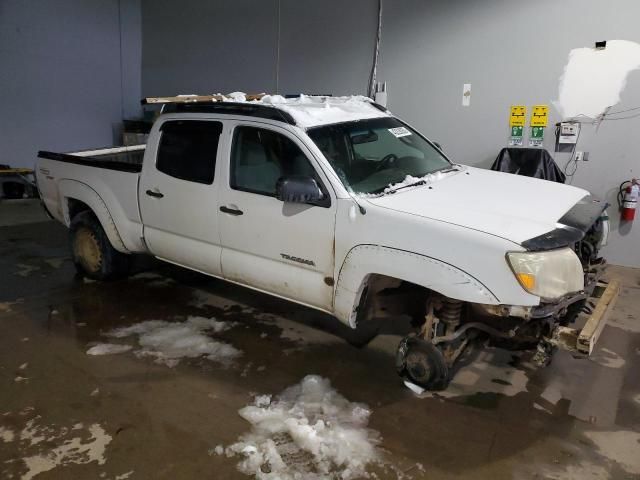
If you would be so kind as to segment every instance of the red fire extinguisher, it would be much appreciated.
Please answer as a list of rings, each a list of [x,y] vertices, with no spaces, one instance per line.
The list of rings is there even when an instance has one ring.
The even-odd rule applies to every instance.
[[[640,186],[638,181],[635,178],[630,181],[623,182],[620,186],[619,197],[621,212],[621,221],[626,221],[630,222],[634,220],[636,208],[640,194]]]

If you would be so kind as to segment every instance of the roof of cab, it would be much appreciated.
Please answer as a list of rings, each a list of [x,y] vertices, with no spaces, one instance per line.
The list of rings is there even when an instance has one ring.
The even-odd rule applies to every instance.
[[[289,99],[279,95],[247,95],[243,93],[237,92],[226,95],[212,95],[208,96],[192,95],[182,95],[175,97],[156,97],[143,99],[142,104],[163,104],[163,113],[178,112],[201,112],[234,114],[252,116],[280,121],[305,128],[309,128],[349,121],[390,116],[389,112],[383,107],[375,103],[367,97],[361,96],[345,96],[341,97],[300,95]]]

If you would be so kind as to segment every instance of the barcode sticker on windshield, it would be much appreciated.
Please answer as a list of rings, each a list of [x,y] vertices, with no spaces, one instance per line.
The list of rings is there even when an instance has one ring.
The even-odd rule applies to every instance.
[[[387,130],[397,138],[412,135],[412,134],[407,128],[403,127],[398,127],[394,128],[391,128]]]

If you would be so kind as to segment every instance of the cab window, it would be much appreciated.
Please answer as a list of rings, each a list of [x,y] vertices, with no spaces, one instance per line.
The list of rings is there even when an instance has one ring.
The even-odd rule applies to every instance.
[[[235,129],[231,158],[230,185],[233,189],[271,196],[275,196],[277,182],[280,177],[294,175],[309,176],[318,179],[315,171],[306,156],[294,142],[285,136],[270,130],[247,126],[240,126]]]
[[[217,151],[220,135],[222,131],[222,122],[181,120],[165,122],[161,128],[161,136],[159,144],[156,165],[158,171],[179,179],[204,184],[213,184]]]

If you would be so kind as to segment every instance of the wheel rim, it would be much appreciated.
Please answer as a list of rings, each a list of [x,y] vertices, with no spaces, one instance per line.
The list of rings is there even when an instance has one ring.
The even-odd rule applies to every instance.
[[[96,272],[100,269],[102,260],[102,255],[98,241],[93,232],[86,228],[81,228],[75,233],[74,244],[74,254],[85,270],[92,273]]]
[[[427,357],[423,352],[412,352],[410,351],[406,357],[406,369],[411,379],[418,383],[425,384],[429,381],[432,373],[431,366]]]

